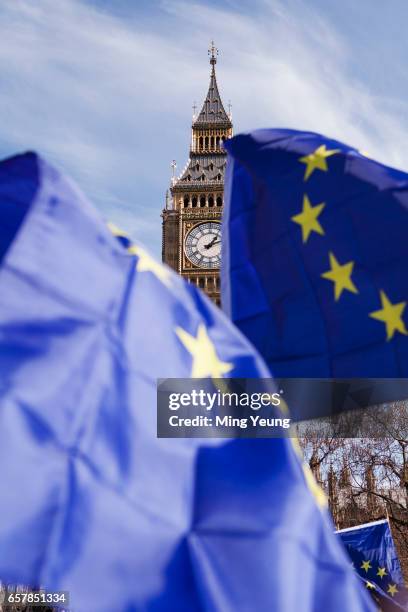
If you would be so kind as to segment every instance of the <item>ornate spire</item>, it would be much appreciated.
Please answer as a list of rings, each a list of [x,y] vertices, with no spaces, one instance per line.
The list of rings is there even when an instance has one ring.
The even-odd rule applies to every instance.
[[[217,62],[218,51],[212,40],[208,53],[210,58],[211,70],[209,89],[201,111],[196,117],[192,126],[203,126],[203,124],[211,124],[211,128],[215,124],[219,124],[221,126],[231,126],[231,121],[223,106],[216,79],[215,66]]]

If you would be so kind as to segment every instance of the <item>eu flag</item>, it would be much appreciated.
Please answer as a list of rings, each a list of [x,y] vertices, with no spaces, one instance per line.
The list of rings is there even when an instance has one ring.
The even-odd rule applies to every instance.
[[[354,567],[364,582],[369,591],[373,595],[380,593],[383,607],[388,608],[393,602],[399,609],[406,609],[408,605],[408,592],[405,587],[401,568],[388,520],[382,520],[341,530],[337,532],[348,552]]]
[[[365,590],[361,588],[333,531],[320,493],[290,439],[235,440],[165,439],[156,437],[156,382],[158,378],[266,377],[268,373],[262,360],[242,335],[207,298],[153,258],[140,246],[117,240],[88,201],[69,180],[34,154],[25,154],[0,163],[0,230],[1,234],[0,301],[0,581],[69,591],[71,608],[79,612],[194,611],[280,610],[278,612],[336,610],[367,611],[373,609]]]
[[[317,134],[281,129],[270,129],[237,136],[225,143],[229,155],[226,182],[226,206],[223,231],[222,301],[226,312],[262,354],[276,377],[366,378],[408,377],[408,239],[408,175],[370,159],[352,147]]]

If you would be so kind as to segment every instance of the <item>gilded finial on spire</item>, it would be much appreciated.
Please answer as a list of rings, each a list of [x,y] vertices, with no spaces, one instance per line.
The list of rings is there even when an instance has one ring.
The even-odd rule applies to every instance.
[[[210,57],[210,64],[213,66],[215,66],[216,62],[217,62],[218,50],[215,46],[214,41],[211,41],[211,45],[209,49],[208,50],[208,54]]]

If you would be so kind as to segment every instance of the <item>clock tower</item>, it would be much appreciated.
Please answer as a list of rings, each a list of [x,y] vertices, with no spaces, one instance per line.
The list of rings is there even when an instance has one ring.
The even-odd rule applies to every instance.
[[[221,221],[223,206],[224,178],[226,163],[226,153],[223,147],[223,141],[231,137],[233,128],[230,113],[226,113],[218,89],[215,70],[218,52],[213,43],[209,51],[211,70],[209,89],[201,111],[193,116],[191,142],[189,160],[179,177],[173,176],[170,191],[166,196],[166,206],[162,213],[163,222],[162,259],[189,282],[202,289],[216,304],[220,306],[220,286],[219,271],[221,252]],[[173,173],[176,167],[173,161]]]

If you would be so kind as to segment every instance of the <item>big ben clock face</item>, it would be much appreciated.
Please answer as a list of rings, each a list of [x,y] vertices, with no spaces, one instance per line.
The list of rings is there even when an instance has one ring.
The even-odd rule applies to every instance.
[[[192,228],[185,238],[185,253],[191,263],[201,268],[214,269],[219,269],[221,258],[221,225],[217,222],[212,221],[202,223]]]

